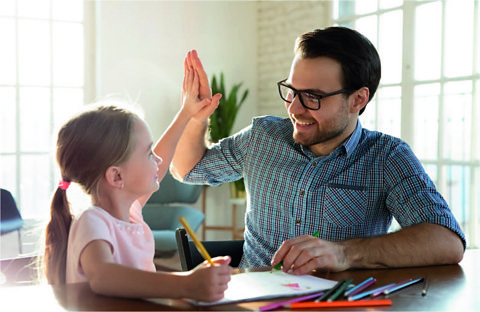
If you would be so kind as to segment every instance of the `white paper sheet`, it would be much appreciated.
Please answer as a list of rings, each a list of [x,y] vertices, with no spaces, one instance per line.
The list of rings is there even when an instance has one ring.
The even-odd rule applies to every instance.
[[[224,304],[236,302],[262,300],[281,297],[304,295],[321,291],[332,287],[338,282],[307,275],[297,276],[285,273],[279,270],[273,272],[269,271],[261,272],[249,272],[232,275],[231,280],[225,293],[225,297],[221,300],[214,302],[189,301],[195,305],[204,306]],[[155,299],[148,300],[155,302]]]

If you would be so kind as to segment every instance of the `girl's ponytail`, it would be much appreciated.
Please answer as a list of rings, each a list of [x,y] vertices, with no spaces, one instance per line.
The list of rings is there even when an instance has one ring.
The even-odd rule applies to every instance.
[[[44,262],[46,278],[49,284],[64,284],[66,280],[66,265],[68,238],[70,227],[73,217],[66,194],[66,189],[68,186],[69,182],[61,181],[53,197],[51,205],[51,219],[46,228],[45,241],[45,247]]]

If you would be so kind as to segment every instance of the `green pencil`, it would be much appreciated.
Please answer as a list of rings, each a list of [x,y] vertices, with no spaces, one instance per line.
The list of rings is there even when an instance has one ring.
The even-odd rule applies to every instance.
[[[331,295],[327,300],[329,302],[331,302],[337,299],[340,295],[344,293],[345,291],[350,285],[353,281],[353,278],[352,278],[350,279],[349,279],[341,285],[342,286],[338,288],[336,292]]]

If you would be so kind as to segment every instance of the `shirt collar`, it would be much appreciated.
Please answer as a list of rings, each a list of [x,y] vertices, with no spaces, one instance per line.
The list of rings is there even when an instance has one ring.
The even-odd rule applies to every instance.
[[[353,132],[349,138],[342,144],[345,148],[348,157],[350,156],[357,146],[359,142],[361,135],[363,127],[362,126],[359,119],[357,117],[357,122],[355,130]]]

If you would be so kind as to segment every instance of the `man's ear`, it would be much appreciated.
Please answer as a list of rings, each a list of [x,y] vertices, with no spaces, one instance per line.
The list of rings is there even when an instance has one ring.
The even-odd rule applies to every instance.
[[[107,169],[105,174],[105,178],[108,184],[109,185],[115,188],[123,188],[124,183],[121,170],[118,166],[112,166]]]
[[[367,104],[369,100],[369,91],[368,87],[362,87],[353,93],[353,103],[351,107],[351,113],[359,113],[361,109],[363,109]]]

